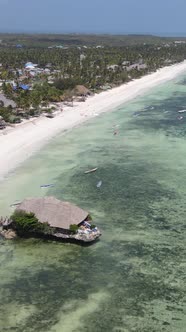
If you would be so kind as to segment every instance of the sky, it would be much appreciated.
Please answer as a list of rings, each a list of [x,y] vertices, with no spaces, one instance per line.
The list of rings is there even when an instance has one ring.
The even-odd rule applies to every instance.
[[[186,0],[28,0],[0,0],[0,32],[31,32],[62,33],[99,33],[122,34],[134,33],[143,34],[170,35],[186,35],[185,15],[186,11]]]

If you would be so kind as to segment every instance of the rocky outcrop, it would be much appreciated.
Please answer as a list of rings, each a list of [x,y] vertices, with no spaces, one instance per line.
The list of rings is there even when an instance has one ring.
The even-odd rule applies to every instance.
[[[98,230],[90,232],[78,232],[75,234],[65,234],[60,232],[58,233],[53,234],[54,237],[63,239],[67,240],[68,239],[72,239],[83,242],[92,242],[99,238],[101,236],[101,232]]]
[[[1,230],[0,228],[0,235],[6,239],[9,240],[11,240],[17,237],[17,235],[15,231],[11,229],[6,230],[4,229]]]

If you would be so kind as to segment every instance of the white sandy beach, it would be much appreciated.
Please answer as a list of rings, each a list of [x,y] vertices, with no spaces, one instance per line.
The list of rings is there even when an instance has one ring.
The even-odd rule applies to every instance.
[[[73,107],[65,107],[64,111],[58,113],[55,118],[51,119],[44,117],[44,116],[17,126],[10,130],[5,130],[0,133],[0,149],[1,153],[0,172],[0,180],[2,180],[5,176],[42,147],[53,137],[59,133],[70,129],[86,121],[91,118],[96,116],[103,112],[109,111],[130,100],[138,96],[143,94],[152,88],[174,78],[185,71],[186,71],[186,61],[182,62],[182,63],[162,68],[156,72],[135,80],[116,88],[90,97],[84,102],[75,103]]]

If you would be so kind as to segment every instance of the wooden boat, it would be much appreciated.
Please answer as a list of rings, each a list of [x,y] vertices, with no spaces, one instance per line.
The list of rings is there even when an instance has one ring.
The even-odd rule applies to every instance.
[[[13,207],[21,204],[21,201],[17,202],[16,202],[10,205],[10,207]]]
[[[93,169],[85,171],[84,174],[86,174],[94,172],[99,168],[93,168]]]
[[[185,113],[186,111],[186,110],[179,110],[178,113]]]
[[[55,185],[53,184],[44,184],[39,186],[41,187],[39,188],[44,188],[53,187]]]

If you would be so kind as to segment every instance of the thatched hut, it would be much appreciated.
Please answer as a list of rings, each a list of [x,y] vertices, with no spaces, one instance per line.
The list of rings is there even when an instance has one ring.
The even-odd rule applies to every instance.
[[[92,242],[98,238],[99,238],[101,234],[98,228],[94,225],[90,225],[90,217],[88,212],[68,202],[61,201],[53,197],[44,197],[40,198],[36,198],[26,199],[17,206],[16,211],[23,211],[27,213],[34,213],[37,219],[41,223],[47,223],[49,227],[49,232],[45,233],[53,237],[64,240],[72,241],[77,240],[83,242]]]
[[[93,224],[91,222],[89,213],[74,205],[68,202],[61,201],[53,197],[45,197],[41,198],[36,198],[26,199],[22,202],[11,205],[17,207],[13,214],[8,218],[0,218],[0,235],[8,239],[13,238],[17,236],[26,237],[34,236],[44,238],[51,238],[70,242],[89,243],[93,242],[101,236],[100,230]]]
[[[92,94],[91,91],[84,86],[82,85],[76,85],[76,86],[73,90],[73,95],[83,97],[88,96]]]
[[[67,230],[71,227],[69,226],[73,224],[79,225],[88,218],[89,214],[88,212],[68,202],[61,201],[53,197],[43,197],[41,198],[37,198],[25,199],[17,208],[17,210],[22,210],[26,212],[30,212],[34,213],[38,220],[42,223],[49,223],[50,227],[62,229]]]

